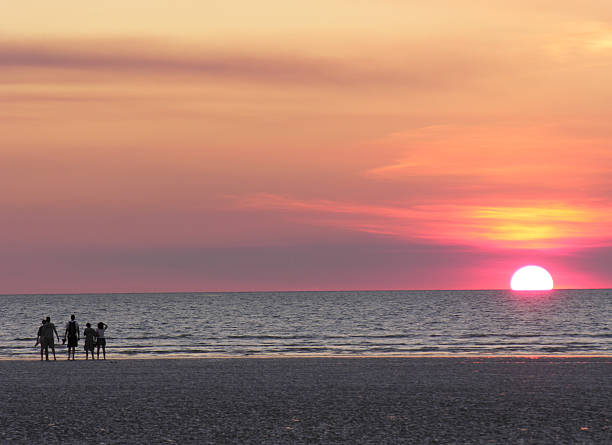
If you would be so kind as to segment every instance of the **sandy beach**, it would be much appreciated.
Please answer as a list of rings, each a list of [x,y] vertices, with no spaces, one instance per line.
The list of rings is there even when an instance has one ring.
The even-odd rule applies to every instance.
[[[0,361],[0,443],[100,443],[296,444],[309,443],[336,444],[537,444],[612,444],[612,359],[606,358],[282,358],[191,359],[78,361],[68,363],[63,356],[58,362]]]

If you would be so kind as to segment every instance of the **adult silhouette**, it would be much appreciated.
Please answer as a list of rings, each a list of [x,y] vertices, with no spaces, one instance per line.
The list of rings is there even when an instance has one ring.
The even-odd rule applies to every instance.
[[[97,357],[99,360],[100,348],[102,348],[103,352],[103,357],[105,361],[105,347],[106,345],[105,332],[108,327],[105,323],[101,322],[98,323],[98,328],[96,329],[97,341]]]
[[[41,326],[41,348],[44,348],[45,356],[46,360],[49,361],[49,352],[48,350],[50,347],[53,353],[54,360],[56,360],[54,340],[53,334],[54,333],[59,343],[59,336],[56,329],[55,325],[51,321],[50,317],[48,316],[43,326]]]
[[[35,347],[40,344],[40,350],[41,362],[43,359],[43,355],[44,349],[42,341],[42,331],[43,327],[46,322],[46,319],[42,319],[41,324],[42,325],[38,328],[36,340]]]
[[[67,337],[68,345],[68,360],[70,360],[71,353],[72,351],[72,359],[75,360],[75,351],[77,346],[80,339],[80,332],[78,322],[76,322],[74,313],[71,316],[71,320],[65,324],[64,341]]]
[[[91,352],[92,360],[94,360],[94,352],[96,341],[96,329],[91,328],[91,324],[87,321],[86,326],[83,332],[85,339],[85,347],[84,347],[86,354],[86,361],[88,358],[89,352]]]

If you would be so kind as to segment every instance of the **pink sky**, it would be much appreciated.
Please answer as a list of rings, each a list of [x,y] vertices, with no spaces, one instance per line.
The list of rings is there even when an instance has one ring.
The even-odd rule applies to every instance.
[[[3,7],[4,26],[0,38],[0,203],[0,293],[31,292],[507,288],[513,271],[524,264],[540,264],[552,273],[556,287],[611,287],[612,122],[612,5],[597,1],[485,3],[436,0],[420,6],[395,1],[221,2],[109,1],[100,6],[69,0],[61,6],[26,0]]]

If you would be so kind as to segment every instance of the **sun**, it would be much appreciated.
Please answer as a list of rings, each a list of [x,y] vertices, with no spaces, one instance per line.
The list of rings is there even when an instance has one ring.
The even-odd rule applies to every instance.
[[[553,279],[549,272],[545,269],[539,266],[533,265],[529,265],[519,268],[513,275],[511,281],[511,289],[516,291],[531,290],[551,290],[553,287]]]

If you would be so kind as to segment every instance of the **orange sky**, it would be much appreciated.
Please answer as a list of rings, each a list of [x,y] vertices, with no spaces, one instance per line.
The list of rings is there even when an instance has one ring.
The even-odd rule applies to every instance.
[[[610,287],[612,168],[612,3],[600,1],[486,2],[433,1],[419,6],[393,0],[375,2],[340,0],[289,2],[106,1],[97,5],[74,1],[54,3],[25,0],[4,5],[0,41],[0,204],[0,292],[318,289],[506,288],[513,270],[530,262],[549,268],[557,287]]]

